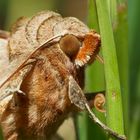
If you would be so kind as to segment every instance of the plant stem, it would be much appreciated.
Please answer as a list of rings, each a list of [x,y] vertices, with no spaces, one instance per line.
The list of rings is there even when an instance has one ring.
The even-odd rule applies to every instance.
[[[106,82],[106,94],[107,106],[106,104],[107,112],[107,125],[111,128],[117,132],[121,134],[124,134],[124,125],[123,118],[122,103],[120,86],[120,82],[118,69],[117,60],[116,54],[115,45],[113,34],[112,27],[110,19],[106,0],[96,0],[97,11],[99,23],[100,32],[101,36],[102,46],[102,50],[104,61],[105,78]]]

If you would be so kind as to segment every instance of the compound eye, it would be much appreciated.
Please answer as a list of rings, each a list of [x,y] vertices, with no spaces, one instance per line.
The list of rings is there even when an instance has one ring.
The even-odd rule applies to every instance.
[[[68,57],[73,58],[75,55],[76,57],[76,55],[78,52],[80,48],[81,44],[81,42],[73,35],[67,35],[63,37],[62,37],[60,41],[60,47],[63,51]]]

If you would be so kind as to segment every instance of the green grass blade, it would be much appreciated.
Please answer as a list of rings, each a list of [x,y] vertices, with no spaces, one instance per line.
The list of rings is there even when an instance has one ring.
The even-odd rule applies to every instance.
[[[131,59],[130,60],[129,67],[130,71],[129,69],[130,78],[129,80],[130,98],[130,114],[129,112],[130,118],[130,140],[136,140],[140,139],[140,135],[139,131],[140,127],[140,90],[140,60],[140,54],[139,56],[140,48],[140,34],[139,36],[140,30],[139,26],[140,24],[139,15],[140,11],[139,4],[140,6],[140,1],[138,0],[133,1],[129,0],[129,33],[130,31],[129,38],[129,55]]]
[[[106,88],[107,112],[107,125],[117,132],[121,134],[124,134],[124,126],[123,117],[122,104],[121,93],[119,75],[117,61],[114,38],[113,33],[112,27],[110,19],[108,10],[107,1],[105,0],[96,0],[97,11],[98,15],[100,31],[102,43],[102,50],[104,61],[105,76],[106,82]]]
[[[113,26],[115,26],[117,21],[117,13],[118,15],[117,10],[117,1],[115,0],[110,0],[110,13],[111,19]]]
[[[115,26],[117,19],[117,0],[105,0],[107,1],[108,11],[110,16],[109,16],[111,20],[112,24],[114,24]]]
[[[78,127],[79,139],[82,140],[91,140],[89,139],[96,140],[105,140],[106,138],[106,136],[102,130],[98,126],[94,124],[86,113],[80,113],[79,117],[78,118]],[[97,61],[95,61],[92,65],[88,66],[86,70],[85,87],[85,91],[91,92],[96,91],[100,91],[104,90],[104,77],[103,64],[102,64]],[[94,30],[99,31],[98,24],[96,8],[95,2],[93,0],[89,0],[88,3],[88,26],[92,29],[96,29]],[[94,109],[95,114],[100,118],[100,120],[104,121],[105,123],[105,117],[103,113],[100,113]]]
[[[88,66],[86,70],[86,77],[85,81],[86,85],[85,84],[86,91],[90,92],[97,91],[101,91],[105,89],[104,76],[103,63],[102,65],[99,61],[95,61],[92,65]],[[89,4],[87,5],[89,5],[88,18],[88,25],[91,29],[95,29],[98,33],[99,31],[98,18],[97,16],[96,5],[94,1],[93,0],[89,0]]]
[[[117,53],[118,62],[120,78],[121,88],[123,100],[123,107],[124,117],[125,127],[125,131],[128,137],[129,121],[129,109],[128,111],[129,103],[129,96],[128,79],[128,28],[127,5],[126,3],[122,3],[121,5],[118,5],[118,12],[117,23],[114,30],[114,34],[116,47]]]

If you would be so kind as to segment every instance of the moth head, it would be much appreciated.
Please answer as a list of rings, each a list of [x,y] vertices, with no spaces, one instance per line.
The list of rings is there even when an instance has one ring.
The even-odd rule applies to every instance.
[[[82,38],[84,39],[80,39],[76,36],[72,35],[67,35],[61,38],[60,43],[60,47],[67,56],[73,61],[77,68],[78,67],[82,67],[89,63],[91,63],[96,59],[96,55],[97,56],[100,49],[100,43],[101,41],[99,33],[98,35],[95,31],[91,31],[87,33],[86,33],[84,37]]]
[[[68,34],[70,35],[65,35],[65,36],[61,38],[60,43],[60,47],[62,50],[69,58],[74,59],[77,54],[79,51],[81,46],[81,42],[78,40],[76,36],[72,35]]]

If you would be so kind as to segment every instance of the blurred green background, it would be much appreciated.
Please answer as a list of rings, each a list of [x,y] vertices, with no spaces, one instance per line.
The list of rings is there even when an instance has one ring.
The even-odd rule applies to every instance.
[[[122,96],[123,100],[123,105],[125,125],[125,132],[129,140],[140,140],[140,132],[139,134],[140,126],[140,40],[139,42],[140,37],[139,33],[140,27],[139,28],[140,22],[139,18],[140,16],[140,0],[116,0],[116,15],[111,17],[117,17],[116,19],[112,18],[112,23],[113,27],[117,53],[121,85]],[[52,10],[61,14],[64,16],[73,16],[78,18],[87,24],[90,28],[94,28],[95,30],[99,32],[98,21],[96,10],[96,6],[93,0],[88,0],[19,0],[0,0],[0,29],[9,30],[12,25],[18,17],[25,16],[31,16],[40,11],[45,10]],[[83,140],[103,140],[107,139],[106,135],[102,131],[101,129],[92,123],[85,113],[81,113],[77,119],[77,130],[78,138],[76,139]],[[86,71],[85,87],[85,91],[91,92],[92,91],[100,91],[105,90],[104,74],[103,65],[96,61],[95,63],[88,67]],[[105,114],[99,113],[95,110],[94,110],[97,115],[101,120],[105,122]],[[110,11],[115,9],[112,4]],[[111,4],[111,0],[106,1]],[[74,140],[70,138],[69,138],[69,140]]]

